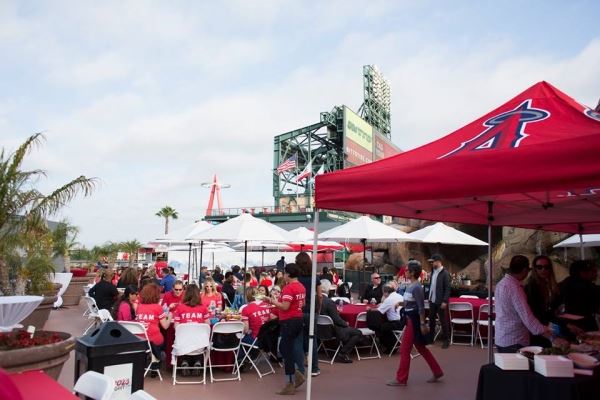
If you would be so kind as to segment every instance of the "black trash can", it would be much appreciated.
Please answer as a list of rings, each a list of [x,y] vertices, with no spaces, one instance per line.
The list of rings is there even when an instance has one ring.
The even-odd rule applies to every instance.
[[[128,399],[131,393],[144,388],[144,371],[147,364],[147,352],[148,348],[147,341],[141,339],[133,334],[116,322],[111,321],[104,323],[89,334],[76,339],[75,357],[75,371],[74,375],[75,383],[81,375],[90,370],[110,376],[115,380],[115,399]]]

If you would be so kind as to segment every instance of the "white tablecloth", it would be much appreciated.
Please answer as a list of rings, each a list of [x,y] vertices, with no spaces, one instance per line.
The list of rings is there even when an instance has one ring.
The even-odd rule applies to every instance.
[[[11,330],[24,319],[31,314],[36,307],[42,302],[43,298],[42,296],[2,296],[0,299],[0,331],[9,331]]]
[[[71,273],[55,273],[53,278],[53,282],[63,284],[59,291],[57,295],[57,300],[54,304],[54,307],[57,308],[61,306],[63,302],[62,297],[66,290],[72,278],[73,274]]]

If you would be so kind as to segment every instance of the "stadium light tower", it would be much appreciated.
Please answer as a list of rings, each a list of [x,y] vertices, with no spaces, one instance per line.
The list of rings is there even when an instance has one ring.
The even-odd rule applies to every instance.
[[[210,188],[210,195],[205,215],[210,216],[213,208],[214,198],[216,193],[217,199],[218,212],[221,216],[223,213],[222,203],[221,196],[221,188],[226,189],[232,186],[228,184],[219,183],[216,174],[215,174],[212,182],[207,182],[201,183],[201,187]]]

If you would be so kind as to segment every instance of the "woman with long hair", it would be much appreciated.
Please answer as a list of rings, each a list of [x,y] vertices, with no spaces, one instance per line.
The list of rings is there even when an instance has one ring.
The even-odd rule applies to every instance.
[[[400,349],[400,363],[396,374],[396,378],[387,382],[387,386],[406,386],[409,373],[411,357],[411,350],[414,345],[430,367],[433,375],[427,382],[431,383],[436,382],[444,376],[443,372],[435,358],[426,346],[429,329],[426,319],[424,304],[424,291],[418,279],[421,275],[422,269],[421,263],[415,260],[408,263],[407,272],[410,283],[405,292],[404,297],[404,307],[403,311],[406,316],[406,324],[402,338]]]
[[[277,271],[274,279],[275,279],[274,285],[279,286],[281,289],[285,284],[283,271]]]
[[[133,321],[135,320],[138,296],[138,289],[136,285],[128,285],[125,289],[124,293],[115,305],[113,315],[114,319],[118,321]]]
[[[303,309],[303,320],[304,324],[303,331],[303,345],[304,355],[308,354],[309,346],[310,307],[313,299],[315,300],[315,320],[314,325],[315,327],[320,308],[321,302],[321,285],[320,280],[317,276],[315,284],[316,290],[315,294],[312,293],[312,261],[308,253],[304,252],[297,253],[295,260],[296,264],[299,270],[299,282],[304,286],[306,293],[306,300]],[[317,341],[313,339],[313,356],[311,368],[311,375],[316,376],[320,375],[320,369],[318,364],[317,349]]]
[[[209,323],[210,316],[206,306],[202,302],[199,287],[195,284],[190,284],[186,288],[182,303],[179,304],[174,313],[174,318],[175,328],[178,324],[191,322],[202,323]]]
[[[530,272],[525,284],[524,289],[527,297],[527,301],[533,314],[542,324],[547,325],[556,317],[556,313],[561,301],[559,287],[556,281],[551,260],[548,256],[541,255],[534,258],[532,263],[533,267]],[[539,335],[532,335],[530,344],[546,347],[551,347],[551,342],[543,336]]]
[[[206,277],[204,283],[202,292],[200,296],[202,304],[203,304],[208,308],[211,313],[213,318],[217,310],[223,310],[223,298],[221,294],[217,291],[217,287],[215,282],[212,277]],[[214,306],[214,309],[211,308]]]
[[[122,272],[117,283],[117,288],[125,288],[130,285],[135,285],[137,288],[138,282],[138,277],[137,270],[131,267],[126,267]]]
[[[160,286],[154,283],[147,283],[139,293],[140,301],[136,310],[136,322],[140,322],[145,327],[152,349],[153,354],[159,359],[163,348],[164,338],[160,330],[161,326],[165,330],[169,328],[170,323],[169,316],[163,309],[159,303],[160,299]],[[155,371],[151,371],[151,376],[156,377],[157,375]],[[152,369],[158,369],[159,365],[153,365]]]

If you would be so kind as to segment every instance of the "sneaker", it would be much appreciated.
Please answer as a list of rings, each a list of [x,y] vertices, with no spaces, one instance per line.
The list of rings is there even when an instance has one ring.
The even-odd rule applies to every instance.
[[[321,373],[321,371],[319,370],[315,370],[317,371],[312,371],[311,374],[311,376],[315,377],[320,375]]]
[[[193,370],[193,374],[196,376],[200,376],[201,374],[201,370],[198,368],[203,368],[203,363],[198,360],[194,363],[193,367],[197,369],[195,369]]]
[[[188,362],[184,360],[181,364],[181,375],[185,377],[185,376],[189,376],[191,371],[188,369],[186,369],[190,367]]]
[[[407,386],[407,384],[405,383],[400,382],[395,379],[385,382],[387,386]]]
[[[441,374],[437,375],[435,375],[429,379],[428,378],[427,383],[435,383],[439,381],[444,375],[442,372]]]
[[[297,369],[295,372],[295,382],[294,387],[297,388],[302,385],[305,381],[304,375],[299,371]]]

